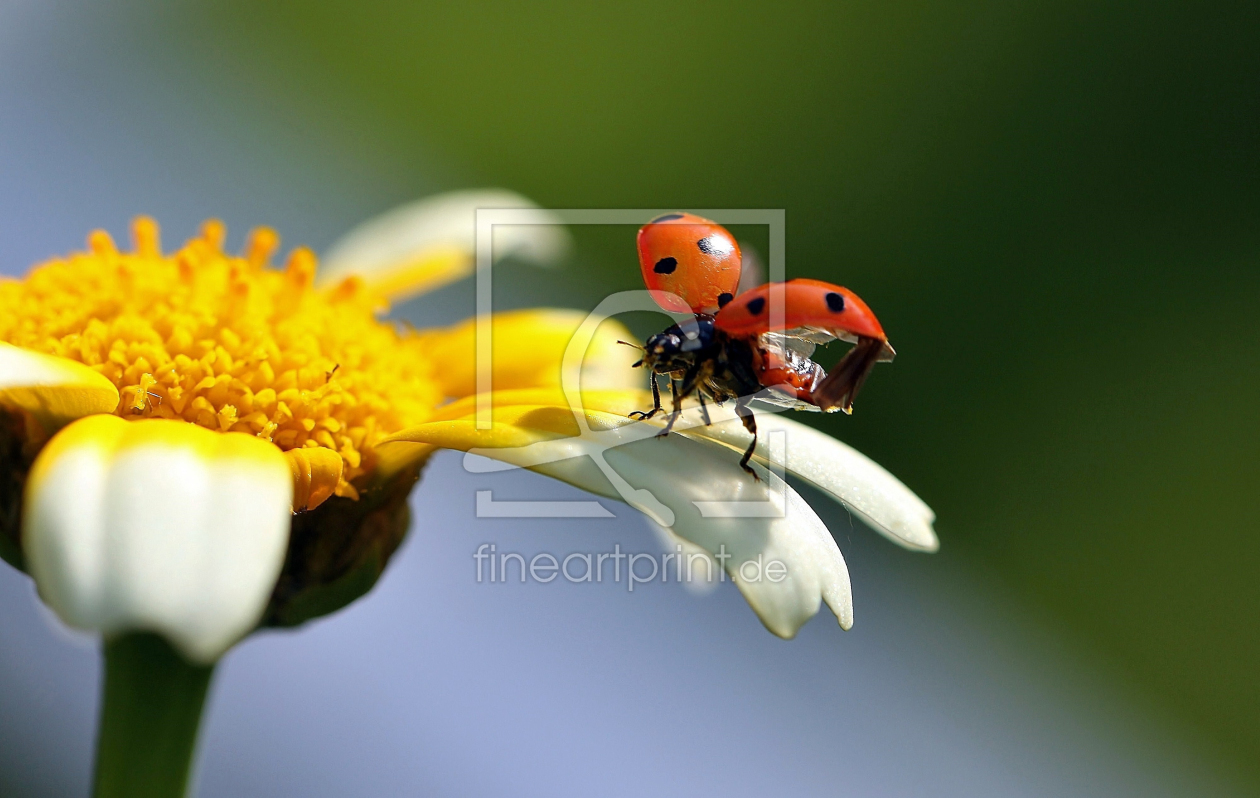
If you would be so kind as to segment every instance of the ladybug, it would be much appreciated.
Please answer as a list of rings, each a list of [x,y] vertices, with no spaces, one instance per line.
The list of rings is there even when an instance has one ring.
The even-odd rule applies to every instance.
[[[662,436],[668,434],[679,416],[684,398],[696,395],[706,424],[710,423],[705,397],[721,404],[730,401],[753,439],[740,461],[741,468],[757,477],[748,463],[756,448],[756,422],[750,404],[754,398],[791,409],[851,413],[854,399],[874,364],[893,360],[895,353],[876,317],[857,295],[843,287],[808,278],[768,284],[734,295],[740,276],[740,251],[733,237],[720,225],[692,214],[676,213],[655,218],[638,231],[638,251],[645,282],[662,309],[690,316],[646,340],[643,357],[634,365],[650,369],[654,404],[651,410],[632,413],[631,418],[648,419],[663,411],[658,378],[667,377],[671,388],[672,410]],[[854,344],[830,374],[810,359],[816,346],[838,340]]]

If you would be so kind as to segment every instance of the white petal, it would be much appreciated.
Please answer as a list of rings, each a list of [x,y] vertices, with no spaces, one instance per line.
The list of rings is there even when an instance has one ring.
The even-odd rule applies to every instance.
[[[392,298],[402,298],[438,287],[473,272],[476,247],[476,209],[538,208],[524,196],[500,189],[448,192],[406,204],[360,224],[333,245],[324,258],[318,277],[319,285],[331,285],[355,274],[371,285],[380,286]],[[571,245],[571,237],[554,214],[538,209],[530,224],[494,227],[493,252],[495,260],[510,255],[544,265],[555,265],[565,257]]]
[[[598,494],[628,502],[680,536],[716,556],[729,555],[725,563],[728,572],[768,630],[789,639],[825,602],[846,630],[852,623],[852,602],[848,572],[841,553],[822,521],[799,495],[775,475],[759,467],[760,483],[742,470],[726,446],[680,436],[654,438],[655,428],[627,423],[606,414],[587,413],[593,432],[579,437],[541,441],[522,448],[477,448],[475,454],[527,467]],[[701,512],[705,502],[753,502],[744,506],[760,516],[715,517]],[[780,574],[773,562],[781,563],[785,572],[777,582],[769,576]],[[607,466],[594,467],[585,455]]]
[[[758,443],[754,459],[762,463],[770,462],[768,440],[775,431],[786,434],[786,456],[773,463],[839,500],[871,527],[894,542],[907,548],[931,552],[939,549],[939,542],[933,529],[934,513],[921,499],[882,466],[851,447],[822,432],[764,408],[757,408]],[[685,410],[675,428],[681,435],[718,441],[742,453],[752,439],[731,409],[709,406],[712,425],[705,425],[697,408]],[[663,427],[665,423],[659,415],[648,423]]]
[[[183,422],[158,420],[129,422],[105,414],[82,419],[61,431],[38,456],[26,488],[22,538],[30,571],[44,600],[69,626],[110,635],[139,629],[161,633],[191,661],[212,663],[258,623],[284,562],[290,524],[293,483],[288,464],[277,447],[248,435],[215,433]]]
[[[657,523],[646,516],[645,520],[656,535],[665,551],[677,553],[687,569],[687,578],[682,582],[686,590],[698,595],[705,595],[711,593],[719,583],[720,566],[706,549],[676,534],[672,530]]]

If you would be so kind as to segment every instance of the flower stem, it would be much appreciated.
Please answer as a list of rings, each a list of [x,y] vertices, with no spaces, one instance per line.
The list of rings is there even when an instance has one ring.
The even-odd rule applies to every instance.
[[[182,798],[186,794],[202,708],[214,667],[190,664],[161,637],[148,633],[130,633],[107,641],[104,646],[105,672],[102,709],[96,751],[95,798]]]

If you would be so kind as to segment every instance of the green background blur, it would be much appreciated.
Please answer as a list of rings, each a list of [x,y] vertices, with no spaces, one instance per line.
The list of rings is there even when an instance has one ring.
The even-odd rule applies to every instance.
[[[894,366],[877,368],[852,418],[827,417],[821,424],[890,468],[935,507],[945,556],[974,557],[999,574],[1073,644],[1110,663],[1125,680],[1260,780],[1260,531],[1255,509],[1260,458],[1260,3],[1050,2],[551,5],[438,8],[408,3],[254,3],[243,0],[154,13],[136,41],[179,52],[191,70],[212,69],[241,112],[272,118],[303,147],[349,165],[385,206],[439,189],[502,184],[551,207],[785,208],[789,275],[830,279],[856,290],[878,313],[900,354]],[[639,286],[629,231],[582,230],[578,265],[558,303],[594,305],[599,293]]]

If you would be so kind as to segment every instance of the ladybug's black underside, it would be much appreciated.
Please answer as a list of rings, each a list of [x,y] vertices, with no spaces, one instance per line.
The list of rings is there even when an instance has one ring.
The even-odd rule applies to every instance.
[[[713,315],[699,314],[646,340],[644,357],[637,363],[652,370],[653,409],[631,415],[647,420],[663,410],[657,378],[668,377],[673,402],[669,420],[661,435],[668,435],[681,412],[683,399],[696,395],[706,424],[710,423],[705,397],[720,404],[734,400],[736,412],[753,438],[739,465],[757,477],[748,464],[756,445],[756,423],[750,404],[754,398],[795,409],[849,412],[853,400],[873,365],[881,360],[891,360],[892,350],[885,340],[857,337],[853,348],[839,362],[829,377],[809,356],[814,344],[836,339],[835,335],[816,330],[795,330],[752,338],[731,336],[716,327]],[[782,366],[796,373],[797,385],[804,386],[803,391],[783,392],[792,386],[767,386],[759,380],[756,362],[764,362],[767,352],[773,352]]]
[[[673,326],[648,339],[642,363],[658,375],[667,376],[679,382],[678,390],[683,398],[698,392],[720,403],[741,397],[750,397],[762,389],[754,369],[752,348],[747,339],[733,338],[714,327],[713,316],[697,315],[695,319]]]
[[[748,462],[756,447],[756,423],[749,404],[754,396],[764,390],[756,375],[752,345],[748,339],[731,337],[715,327],[713,316],[698,313],[694,318],[672,326],[648,339],[645,346],[645,355],[638,364],[651,369],[654,406],[650,411],[634,414],[645,420],[663,411],[657,377],[669,377],[673,404],[669,420],[661,435],[668,434],[679,416],[683,399],[695,394],[698,398],[706,424],[710,422],[705,401],[706,396],[720,404],[733,400],[736,412],[754,438],[740,462],[741,468],[757,477]]]

